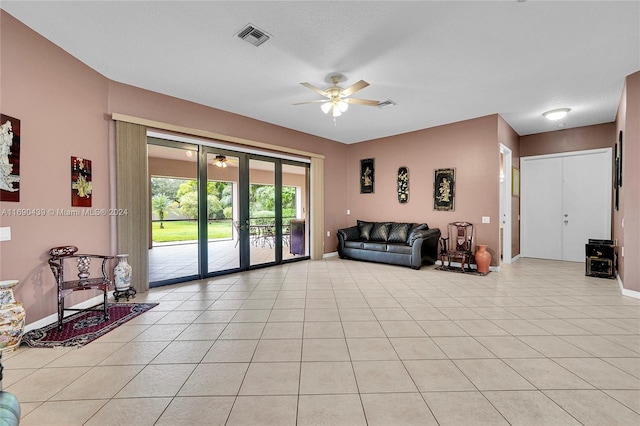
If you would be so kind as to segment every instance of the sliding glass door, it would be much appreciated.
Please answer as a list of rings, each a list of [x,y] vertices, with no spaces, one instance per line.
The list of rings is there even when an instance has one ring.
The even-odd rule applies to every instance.
[[[240,213],[239,196],[240,158],[220,150],[208,149],[203,154],[206,167],[206,185],[201,185],[200,190],[201,198],[205,199],[203,205],[207,219],[202,221],[204,237],[207,242],[207,252],[205,257],[207,267],[204,273],[236,270],[241,267],[240,258]]]
[[[149,202],[151,207],[149,253],[149,282],[174,282],[178,280],[197,279],[200,274],[198,262],[198,223],[199,219],[197,186],[198,164],[198,146],[190,145],[167,141],[161,145],[148,143],[148,160],[150,187],[150,198]]]
[[[254,266],[276,262],[276,254],[278,243],[277,237],[276,196],[275,188],[276,166],[275,162],[261,159],[249,158],[249,223],[250,245],[250,265]]]
[[[308,164],[299,162],[201,145],[193,145],[150,138],[148,147],[151,185],[152,222],[152,239],[149,252],[150,286],[155,286],[278,264],[282,262],[309,258],[307,217],[308,207]],[[164,205],[164,211],[158,210],[160,205]]]

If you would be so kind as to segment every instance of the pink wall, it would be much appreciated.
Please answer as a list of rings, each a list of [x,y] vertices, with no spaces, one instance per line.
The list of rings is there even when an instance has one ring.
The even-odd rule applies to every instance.
[[[110,208],[110,202],[110,126],[109,113],[116,112],[317,153],[325,155],[325,224],[332,237],[325,237],[325,252],[334,251],[335,231],[347,225],[346,207],[347,199],[343,186],[346,179],[347,147],[343,144],[178,99],[110,81],[37,34],[0,9],[2,113],[21,119],[21,201],[17,203],[2,203],[1,209],[70,208],[70,159],[72,155],[93,160],[93,208]],[[56,295],[55,282],[46,262],[50,247],[71,244],[76,245],[84,252],[112,254],[112,223],[109,217],[67,217],[48,215],[44,217],[0,216],[0,226],[11,226],[12,240],[0,244],[0,279],[18,279],[22,282],[15,291],[16,298],[26,304],[27,325],[56,312]],[[77,294],[68,302],[77,303],[95,295]]]
[[[520,170],[520,137],[500,115],[498,118],[498,142],[504,145],[512,151],[512,166]],[[511,254],[512,258],[520,254],[520,198],[511,195],[511,247]],[[505,179],[511,179],[511,171],[504,170]]]
[[[500,264],[497,254],[499,233],[499,166],[498,115],[489,116],[355,144],[349,146],[347,186],[349,195],[348,207],[351,211],[349,225],[355,225],[357,220],[415,222],[425,222],[432,228],[439,228],[445,233],[447,223],[455,221],[470,221],[476,226],[476,244],[488,244],[492,257],[492,265]],[[434,211],[433,206],[434,169],[455,167],[455,210],[450,212]],[[359,177],[360,159],[375,158],[375,194],[360,194]],[[408,166],[410,181],[409,203],[401,204],[397,202],[397,171],[400,166]],[[482,224],[482,216],[490,216],[491,224]]]
[[[76,156],[92,160],[93,199],[91,208],[109,208],[108,121],[105,117],[108,82],[105,78],[44,39],[1,10],[0,15],[1,47],[0,64],[2,71],[0,86],[2,97],[2,113],[21,120],[21,169],[20,202],[2,202],[0,209],[54,209],[43,216],[0,216],[0,226],[11,228],[12,240],[0,243],[0,279],[20,279],[20,284],[15,290],[16,299],[24,303],[27,314],[27,324],[56,312],[57,293],[54,280],[47,263],[47,252],[52,247],[71,244],[79,247],[82,252],[110,253],[110,217],[70,217],[57,214],[56,209],[85,210],[71,207],[70,156]],[[73,295],[72,303],[81,301],[84,295]]]
[[[347,200],[344,191],[344,182],[346,178],[346,168],[347,146],[343,144],[249,118],[138,88],[110,81],[109,86],[109,113],[119,113],[221,134],[317,153],[325,156],[325,218],[324,253],[335,251],[336,240],[335,232],[347,224],[346,207]],[[326,237],[326,231],[330,231],[330,237]]]
[[[542,133],[524,136],[520,137],[520,157],[559,153],[611,147],[615,138],[615,123],[602,124]]]
[[[636,72],[626,78],[616,121],[616,140],[619,130],[623,131],[623,184],[620,190],[620,208],[618,212],[614,212],[614,237],[618,240],[618,244],[624,247],[624,258],[619,248],[619,273],[625,289],[640,292],[640,263],[636,260],[640,258],[640,196],[640,170],[638,166],[640,162],[640,72]]]
[[[622,218],[624,217],[627,185],[626,177],[630,171],[625,170],[630,163],[628,160],[628,148],[626,142],[628,142],[628,138],[626,134],[627,108],[627,94],[628,82],[626,79],[622,93],[618,108],[616,120],[615,136],[611,143],[612,145],[617,142],[619,132],[622,131],[624,136],[623,171],[623,187],[620,188],[619,211],[612,208],[613,236],[615,243],[621,247],[625,246],[625,230],[622,226]],[[621,249],[618,249],[618,272],[623,282],[625,275],[625,257],[622,256]]]

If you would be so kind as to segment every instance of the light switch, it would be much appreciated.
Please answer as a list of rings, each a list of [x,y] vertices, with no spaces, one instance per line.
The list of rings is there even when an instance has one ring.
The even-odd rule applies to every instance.
[[[350,209],[347,209],[347,215],[350,215]]]
[[[327,237],[330,237],[330,231],[327,231]]]
[[[0,227],[0,241],[10,241],[11,239],[11,228],[9,227]]]
[[[483,216],[482,219],[482,223],[488,224],[489,222],[490,224],[490,217],[486,216]]]

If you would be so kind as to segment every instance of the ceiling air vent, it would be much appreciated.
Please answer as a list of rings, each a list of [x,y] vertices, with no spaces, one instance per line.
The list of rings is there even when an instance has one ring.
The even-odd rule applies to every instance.
[[[388,108],[393,106],[397,105],[394,101],[390,100],[386,100],[379,103],[377,106],[382,109]]]
[[[259,29],[251,24],[249,24],[236,35],[240,38],[257,47],[269,40],[270,36],[264,31]]]

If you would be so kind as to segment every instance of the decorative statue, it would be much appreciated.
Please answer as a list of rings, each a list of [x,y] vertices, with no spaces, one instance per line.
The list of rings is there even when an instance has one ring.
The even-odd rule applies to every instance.
[[[12,175],[13,166],[9,161],[9,157],[11,153],[11,147],[13,143],[13,134],[11,122],[8,119],[5,123],[0,125],[0,189],[11,192],[15,192],[19,190],[13,187],[13,182],[18,182],[20,177]]]

